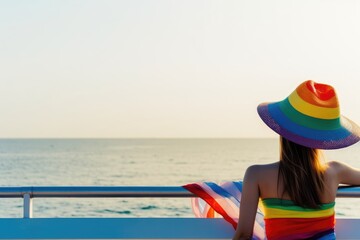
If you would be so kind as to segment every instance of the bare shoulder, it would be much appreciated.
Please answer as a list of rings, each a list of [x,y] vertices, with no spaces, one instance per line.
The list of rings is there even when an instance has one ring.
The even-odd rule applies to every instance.
[[[278,168],[279,164],[278,162],[274,162],[274,163],[259,165],[252,165],[247,168],[245,175],[245,177],[258,179],[269,174],[270,173],[277,173]]]
[[[338,173],[341,168],[341,163],[337,161],[330,161],[326,163],[326,168],[325,173],[329,175],[333,175]]]
[[[327,164],[329,168],[329,169],[336,170],[340,168],[340,167],[344,164],[338,161],[329,161]]]
[[[254,173],[260,172],[262,171],[266,171],[274,169],[277,169],[279,165],[278,161],[273,163],[267,164],[261,164],[263,165],[258,164],[249,166],[246,171],[249,172],[247,171]]]
[[[259,196],[263,198],[268,197],[273,197],[277,195],[277,184],[278,174],[279,162],[275,162],[275,163],[266,164],[262,165],[256,165],[250,166],[247,170],[244,178],[244,182],[250,182],[254,185],[252,186],[257,186],[258,191],[258,196]]]
[[[327,176],[332,178],[332,179],[336,178],[343,173],[345,170],[351,166],[346,165],[346,164],[339,161],[329,161],[328,163],[327,161],[325,173]]]
[[[327,164],[327,166],[326,171],[333,174],[338,174],[347,169],[351,168],[352,167],[342,162],[338,161],[329,161]]]
[[[336,178],[337,179],[339,184],[346,184],[359,185],[360,183],[360,169],[354,168],[347,164],[339,161],[329,161],[327,165],[326,174]]]

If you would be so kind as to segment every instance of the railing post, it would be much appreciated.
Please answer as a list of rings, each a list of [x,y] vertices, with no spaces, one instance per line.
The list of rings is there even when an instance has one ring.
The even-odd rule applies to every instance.
[[[23,217],[26,218],[32,218],[32,197],[31,199],[30,193],[25,193],[23,196],[24,205],[23,208]]]

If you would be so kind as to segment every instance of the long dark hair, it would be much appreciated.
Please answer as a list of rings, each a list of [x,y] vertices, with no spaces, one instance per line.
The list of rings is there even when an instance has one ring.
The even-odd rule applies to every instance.
[[[281,177],[284,187],[282,194],[287,193],[291,199],[299,206],[313,208],[318,208],[321,203],[320,196],[324,189],[324,166],[320,161],[320,150],[306,147],[290,141],[280,136],[280,159],[278,181],[278,186]]]

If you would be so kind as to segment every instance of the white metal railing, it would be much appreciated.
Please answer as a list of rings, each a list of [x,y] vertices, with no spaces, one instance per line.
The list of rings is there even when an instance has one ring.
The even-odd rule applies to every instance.
[[[178,186],[36,186],[32,187],[0,187],[0,198],[23,198],[23,218],[32,218],[32,199],[35,198],[107,198],[112,197],[116,198],[135,197],[164,197],[171,198],[194,197],[194,195],[183,188]],[[360,186],[340,186],[337,193],[337,197],[349,198],[360,197]]]

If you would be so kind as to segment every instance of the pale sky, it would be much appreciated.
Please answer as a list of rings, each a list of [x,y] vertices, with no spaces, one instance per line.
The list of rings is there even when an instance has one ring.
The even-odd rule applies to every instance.
[[[333,85],[337,89],[343,114],[356,122],[360,123],[360,1],[354,0],[297,0],[205,1],[195,0],[129,1],[53,0],[0,0],[0,138],[54,138],[93,137],[98,138],[175,137],[277,137],[274,133],[265,126],[257,115],[256,108],[260,102],[284,100],[301,82],[308,79]]]

